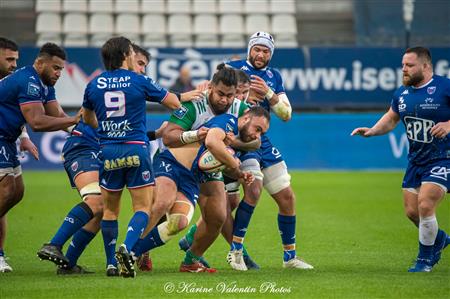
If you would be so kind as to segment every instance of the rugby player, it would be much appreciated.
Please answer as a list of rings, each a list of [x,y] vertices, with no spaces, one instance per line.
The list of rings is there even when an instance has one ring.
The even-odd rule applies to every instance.
[[[24,188],[20,163],[17,157],[16,140],[23,132],[23,127],[27,122],[34,131],[55,131],[68,128],[78,123],[81,113],[71,117],[67,117],[56,100],[54,85],[60,77],[66,57],[64,50],[52,43],[46,43],[40,49],[39,53],[32,66],[23,67],[0,81],[0,138],[0,217],[2,217],[22,199]],[[37,149],[31,149],[32,154],[37,158]]]
[[[450,139],[448,135],[450,131],[450,79],[433,74],[433,69],[431,55],[429,49],[422,47],[414,47],[406,50],[402,59],[403,85],[394,92],[390,108],[372,128],[360,127],[353,130],[351,134],[366,137],[383,135],[393,130],[401,120],[404,125],[409,144],[408,163],[402,185],[404,206],[406,215],[419,229],[419,251],[414,265],[409,268],[408,272],[430,272],[439,261],[443,250],[450,242],[450,238],[438,225],[436,210],[438,205],[449,191],[450,185],[450,159],[449,155]]]

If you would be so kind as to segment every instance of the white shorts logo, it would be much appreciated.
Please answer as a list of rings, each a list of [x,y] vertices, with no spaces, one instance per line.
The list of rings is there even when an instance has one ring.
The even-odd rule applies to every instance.
[[[413,117],[406,116],[404,119],[406,125],[406,129],[407,135],[409,140],[425,143],[430,143],[433,141],[433,137],[430,133],[431,128],[433,127],[435,123],[433,121],[425,119]]]
[[[431,175],[429,176],[445,180],[446,182],[447,180],[447,178],[450,173],[450,169],[447,169],[446,167],[434,166],[431,171]]]

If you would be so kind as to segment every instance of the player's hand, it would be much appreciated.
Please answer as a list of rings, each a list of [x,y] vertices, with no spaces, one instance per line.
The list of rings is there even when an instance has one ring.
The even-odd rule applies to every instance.
[[[236,137],[233,132],[229,132],[225,134],[227,135],[226,136],[224,140],[225,145],[229,146],[229,145],[233,144],[236,138]]]
[[[168,121],[164,121],[159,128],[155,130],[155,135],[156,139],[161,138],[164,130],[167,126],[168,125]]]
[[[196,88],[197,90],[204,91],[208,89],[210,84],[210,81],[209,80],[205,80],[201,82],[196,86]]]
[[[198,140],[200,142],[204,141],[205,137],[206,138],[209,128],[204,127],[200,127],[197,132]]]
[[[265,96],[269,90],[269,88],[264,80],[260,77],[255,75],[251,75],[251,80],[250,89],[253,90],[258,97],[263,99],[266,97]]]
[[[39,153],[38,149],[35,145],[31,140],[30,138],[26,138],[26,137],[20,139],[20,151],[24,152],[27,151],[36,159],[34,160],[39,160]]]
[[[264,100],[264,95],[261,96],[256,93],[255,91],[251,90],[250,89],[249,95],[245,102],[251,106],[253,106],[257,105]]]
[[[372,129],[365,127],[359,127],[361,128],[357,128],[352,131],[351,136],[359,135],[365,137],[369,137],[373,136],[373,135],[370,130]]]
[[[74,124],[78,124],[81,119],[81,118],[83,114],[84,109],[82,108],[80,108],[80,109],[75,116],[71,117],[74,119]]]
[[[250,185],[254,180],[255,179],[252,173],[250,172],[244,171],[242,172],[241,173],[240,178],[246,185]]]
[[[432,127],[430,132],[432,136],[436,137],[437,138],[445,138],[450,132],[450,121],[445,121],[447,122],[440,122],[436,124]]]
[[[181,102],[185,102],[197,99],[203,97],[203,92],[200,90],[196,89],[191,91],[183,93],[180,94],[181,100]]]

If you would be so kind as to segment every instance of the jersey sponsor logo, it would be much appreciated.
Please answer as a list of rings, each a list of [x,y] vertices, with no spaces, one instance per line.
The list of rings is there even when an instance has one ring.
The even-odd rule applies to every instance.
[[[425,99],[425,104],[419,104],[420,108],[424,109],[428,109],[437,110],[440,106],[440,104],[438,103],[434,104],[434,99],[430,97],[429,97]]]
[[[123,77],[107,77],[109,78],[101,77],[97,78],[97,83],[96,87],[99,89],[103,89],[107,88],[110,89],[119,88],[130,87],[131,83],[126,81],[128,81],[132,78],[130,76],[127,76]]]
[[[409,140],[425,143],[430,143],[433,141],[433,137],[430,132],[431,128],[435,125],[434,121],[429,120],[415,117],[405,116],[404,120],[406,127],[407,136]]]
[[[188,108],[184,106],[180,106],[182,107],[178,109],[173,112],[174,116],[178,118],[178,119],[182,119],[186,114],[188,112]]]
[[[406,109],[406,104],[404,102],[404,98],[402,96],[399,98],[399,102],[398,106],[399,112],[404,112]]]
[[[409,91],[408,90],[404,90],[401,94],[401,95],[405,95],[409,94]]]
[[[40,86],[32,82],[29,82],[28,84],[27,93],[28,95],[33,96],[39,97],[40,95]]]
[[[140,166],[140,159],[138,155],[134,155],[132,156],[128,156],[120,158],[113,159],[107,160],[104,161],[104,168],[106,171],[124,168],[127,167],[136,167]]]
[[[108,121],[102,121],[101,123],[102,131],[107,132],[107,136],[112,138],[119,137],[125,137],[127,133],[128,132],[133,131],[128,120],[125,120],[121,122],[117,122],[110,120]]]
[[[233,132],[234,131],[232,125],[231,126],[228,122],[226,125],[226,131],[229,132]]]
[[[446,182],[449,174],[450,176],[450,169],[445,167],[437,166],[434,166],[430,172],[432,174],[429,176],[445,180]]]
[[[147,171],[142,172],[142,176],[143,180],[147,182],[148,181],[150,180],[150,171],[147,170]]]
[[[432,94],[434,94],[436,90],[436,86],[432,86],[427,88],[427,93],[431,95]]]
[[[275,157],[276,158],[280,158],[281,156],[281,154],[277,148],[273,147],[272,148],[272,153]]]

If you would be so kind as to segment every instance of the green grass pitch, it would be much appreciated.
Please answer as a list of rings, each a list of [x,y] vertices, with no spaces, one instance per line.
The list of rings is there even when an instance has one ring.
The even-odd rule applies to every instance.
[[[70,189],[64,172],[37,172],[25,171],[26,194],[22,202],[8,214],[9,232],[5,250],[14,269],[12,273],[0,273],[0,298],[153,298],[157,297],[180,298],[267,298],[449,298],[450,290],[450,249],[443,253],[441,262],[434,268],[432,273],[416,274],[406,272],[416,255],[418,230],[404,217],[400,186],[403,174],[399,172],[293,172],[292,180],[297,199],[297,251],[300,256],[315,266],[315,270],[305,271],[281,268],[282,249],[276,221],[277,209],[273,200],[264,193],[256,210],[247,234],[246,243],[250,254],[263,268],[259,271],[237,272],[230,269],[225,260],[228,247],[220,236],[206,254],[208,261],[219,270],[216,274],[190,274],[177,272],[184,254],[178,249],[176,238],[166,246],[152,251],[154,270],[150,273],[138,272],[136,279],[109,278],[105,276],[105,262],[101,235],[97,236],[81,258],[79,264],[95,271],[94,275],[64,277],[56,276],[54,264],[42,262],[36,257],[36,252],[44,242],[49,240],[70,208],[79,201],[77,193]],[[131,214],[129,194],[125,192],[120,220],[119,242],[123,242],[126,226]],[[440,205],[438,216],[440,227],[450,232],[450,202],[448,196]]]

